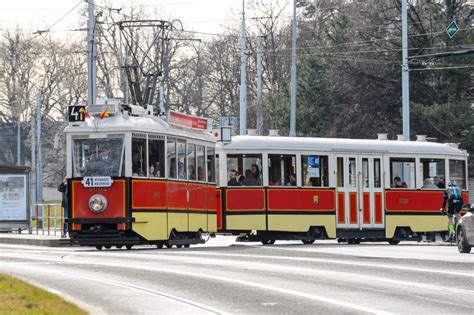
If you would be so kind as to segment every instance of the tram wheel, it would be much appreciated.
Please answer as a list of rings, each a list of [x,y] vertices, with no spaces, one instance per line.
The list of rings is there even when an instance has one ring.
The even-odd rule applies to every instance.
[[[122,245],[117,245],[116,248],[118,249],[120,249],[124,246]]]
[[[172,248],[172,245],[168,243],[165,244],[166,248]]]
[[[177,247],[178,248],[182,248],[184,246],[182,244],[178,244]]]
[[[303,242],[301,243],[306,244],[313,244],[315,241],[315,239],[306,239],[301,241]]]
[[[163,242],[158,242],[156,245],[158,249],[162,249],[164,245]]]
[[[184,248],[189,248],[190,246],[190,244],[186,244],[185,243]]]
[[[270,240],[266,239],[268,240],[263,240],[260,242],[264,245],[271,245],[275,243],[275,240]]]
[[[102,246],[101,245],[97,245],[96,248],[98,250],[102,250]]]
[[[112,246],[110,245],[105,245],[104,248],[107,249],[111,249]]]
[[[126,249],[129,250],[131,250],[133,246],[133,245],[128,244],[127,246],[126,244]]]
[[[389,239],[388,242],[390,245],[396,245],[400,243],[400,241],[392,239]]]

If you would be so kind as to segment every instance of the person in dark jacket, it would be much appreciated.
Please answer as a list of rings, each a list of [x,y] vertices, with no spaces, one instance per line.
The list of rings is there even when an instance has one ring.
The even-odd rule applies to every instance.
[[[68,225],[67,221],[69,216],[68,213],[67,191],[68,188],[67,183],[67,178],[65,177],[62,182],[58,187],[58,191],[62,193],[62,199],[61,206],[63,210],[64,221],[62,234],[62,238],[65,238],[67,234],[68,226]]]
[[[229,177],[228,186],[240,186],[240,185],[237,178],[237,171],[234,169],[232,169],[229,173]]]
[[[258,180],[254,177],[254,173],[249,169],[245,171],[245,178],[241,183],[242,186],[259,186],[260,184]]]

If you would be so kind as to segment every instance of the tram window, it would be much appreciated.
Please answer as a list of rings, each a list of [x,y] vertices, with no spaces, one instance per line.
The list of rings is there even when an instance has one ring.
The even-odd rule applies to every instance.
[[[391,187],[394,188],[415,188],[415,159],[391,158],[390,161],[390,168],[392,184]]]
[[[217,169],[215,163],[216,163],[215,150],[215,149],[211,147],[207,147],[207,168],[208,182],[215,183],[216,179],[216,171]]]
[[[367,188],[369,187],[369,173],[368,158],[362,158],[362,177],[363,182],[362,182],[364,187]]]
[[[457,184],[458,187],[462,189],[466,189],[466,172],[465,161],[461,160],[449,160],[449,169],[450,179],[452,179],[456,180]]]
[[[189,180],[196,180],[196,146],[197,145],[188,143],[188,152],[187,150],[188,158],[188,176]]]
[[[148,170],[148,177],[164,177],[164,141],[151,138],[150,135],[148,142],[148,159],[149,163]]]
[[[310,155],[304,155],[301,157],[302,161],[302,172],[303,186],[322,187],[329,187],[328,164],[328,156]]]
[[[167,156],[168,174],[168,178],[175,179],[177,178],[177,174],[176,155],[176,139],[170,138],[168,138],[167,143]]]
[[[146,150],[146,139],[142,138],[132,138],[132,176],[146,176],[147,172],[146,168],[148,164]]]
[[[186,144],[185,140],[178,140],[177,144],[178,164],[178,179],[182,179],[186,180],[187,178],[187,167],[186,148]]]
[[[205,147],[200,145],[196,145],[197,169],[197,177],[198,181],[206,181],[206,168],[205,151]]]
[[[351,187],[357,187],[357,174],[356,159],[354,158],[349,158],[349,163],[348,168],[349,166],[349,171],[348,186]]]
[[[94,176],[113,176],[111,177],[123,176],[124,172],[120,172],[124,165],[123,154],[123,138],[108,138],[104,139],[73,139],[73,177]]]
[[[374,158],[373,162],[374,162],[374,184],[374,188],[381,188],[381,160],[378,158]]]
[[[227,155],[227,169],[229,173],[233,173],[232,170],[236,171],[235,181],[229,178],[228,186],[262,186],[262,176],[261,172],[262,168],[262,155],[248,154],[243,154],[239,155]]]
[[[420,188],[429,188],[433,189],[440,188],[445,189],[445,159],[420,159],[422,169],[423,179],[423,186]]]
[[[342,157],[338,157],[337,160],[337,187],[344,187],[344,160]]]
[[[269,186],[296,186],[296,155],[268,155],[268,168]]]

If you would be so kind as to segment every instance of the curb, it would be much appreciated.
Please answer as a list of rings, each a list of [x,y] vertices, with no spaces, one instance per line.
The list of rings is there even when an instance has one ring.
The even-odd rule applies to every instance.
[[[30,238],[18,237],[1,237],[0,235],[0,244],[24,245],[40,246],[51,247],[61,247],[66,245],[62,244],[60,243],[62,243],[60,239],[46,239],[42,238],[40,239],[34,238],[28,237]],[[69,239],[65,239],[68,243],[69,243]]]

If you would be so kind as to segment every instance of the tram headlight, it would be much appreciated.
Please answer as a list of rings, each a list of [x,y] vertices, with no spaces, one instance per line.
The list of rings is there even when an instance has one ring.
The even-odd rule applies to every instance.
[[[97,214],[104,212],[106,209],[108,204],[107,200],[103,195],[97,194],[90,197],[89,202],[89,207],[91,211]]]

